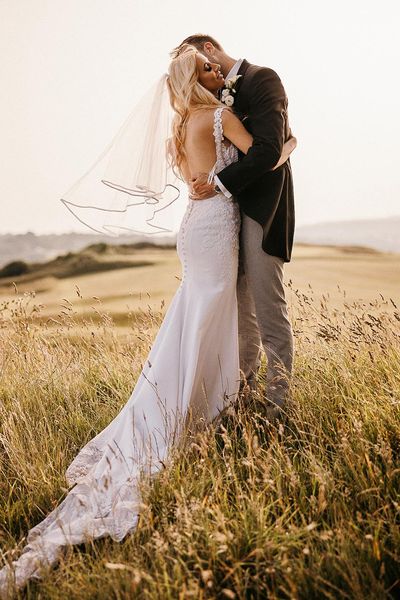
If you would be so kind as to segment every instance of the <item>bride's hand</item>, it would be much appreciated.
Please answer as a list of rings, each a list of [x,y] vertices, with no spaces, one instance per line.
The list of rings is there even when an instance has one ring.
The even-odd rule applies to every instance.
[[[278,162],[273,168],[272,170],[275,170],[285,163],[297,145],[297,140],[298,139],[293,136],[283,145],[281,157]]]

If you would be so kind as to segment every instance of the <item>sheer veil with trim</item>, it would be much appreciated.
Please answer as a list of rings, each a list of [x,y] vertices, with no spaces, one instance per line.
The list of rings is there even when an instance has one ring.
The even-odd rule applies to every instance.
[[[172,232],[176,224],[169,208],[180,197],[182,184],[172,167],[168,155],[168,141],[171,136],[173,113],[170,103],[167,81],[168,75],[164,74],[139,101],[112,141],[86,173],[62,196],[61,201],[70,212],[82,223],[97,233],[115,236],[132,232],[148,234]]]

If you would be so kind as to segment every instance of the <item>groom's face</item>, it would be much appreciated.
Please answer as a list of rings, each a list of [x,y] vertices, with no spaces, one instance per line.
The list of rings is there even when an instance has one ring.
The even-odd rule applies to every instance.
[[[196,56],[197,69],[198,73],[198,79],[201,85],[211,92],[214,93],[220,89],[224,84],[224,78],[220,69],[220,65],[216,63],[210,62],[208,58],[202,54],[198,53]]]

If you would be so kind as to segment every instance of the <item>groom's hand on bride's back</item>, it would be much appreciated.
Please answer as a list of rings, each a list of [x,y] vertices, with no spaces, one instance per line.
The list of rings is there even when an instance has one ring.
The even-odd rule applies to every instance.
[[[189,198],[193,200],[204,200],[215,196],[215,185],[213,182],[209,183],[209,173],[196,173],[192,178],[190,182],[190,191]]]

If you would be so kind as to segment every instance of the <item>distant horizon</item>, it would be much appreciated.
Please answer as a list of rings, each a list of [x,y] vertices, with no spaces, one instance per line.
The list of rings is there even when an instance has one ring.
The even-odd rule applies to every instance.
[[[176,232],[163,232],[152,236],[132,232],[117,236],[112,236],[104,234],[96,234],[90,230],[82,231],[68,231],[41,233],[29,231],[0,234],[0,264],[4,265],[15,260],[23,260],[32,262],[40,262],[61,254],[79,251],[83,248],[98,243],[104,243],[111,245],[146,243],[155,246],[162,245],[175,246],[177,238]],[[331,221],[305,224],[296,228],[293,242],[296,246],[304,244],[316,246],[361,247],[367,247],[380,252],[386,252],[400,254],[400,239],[398,232],[400,225],[400,215],[352,220]]]
[[[146,237],[156,239],[164,237],[171,237],[177,235],[177,231],[156,233],[151,235],[145,233],[135,232],[128,233],[115,236],[108,235],[105,233],[97,233],[92,231],[88,228],[82,228],[82,230],[71,230],[38,232],[33,230],[17,231],[0,231],[0,236],[11,235],[23,235],[32,234],[36,236],[57,235],[68,235],[72,234],[77,235],[85,234],[95,236],[103,236],[108,237],[111,239],[118,239],[119,237],[130,236]],[[344,223],[382,221],[396,219],[400,219],[400,213],[386,216],[344,219],[339,219],[301,223],[296,224],[296,230],[305,227],[332,225]]]

